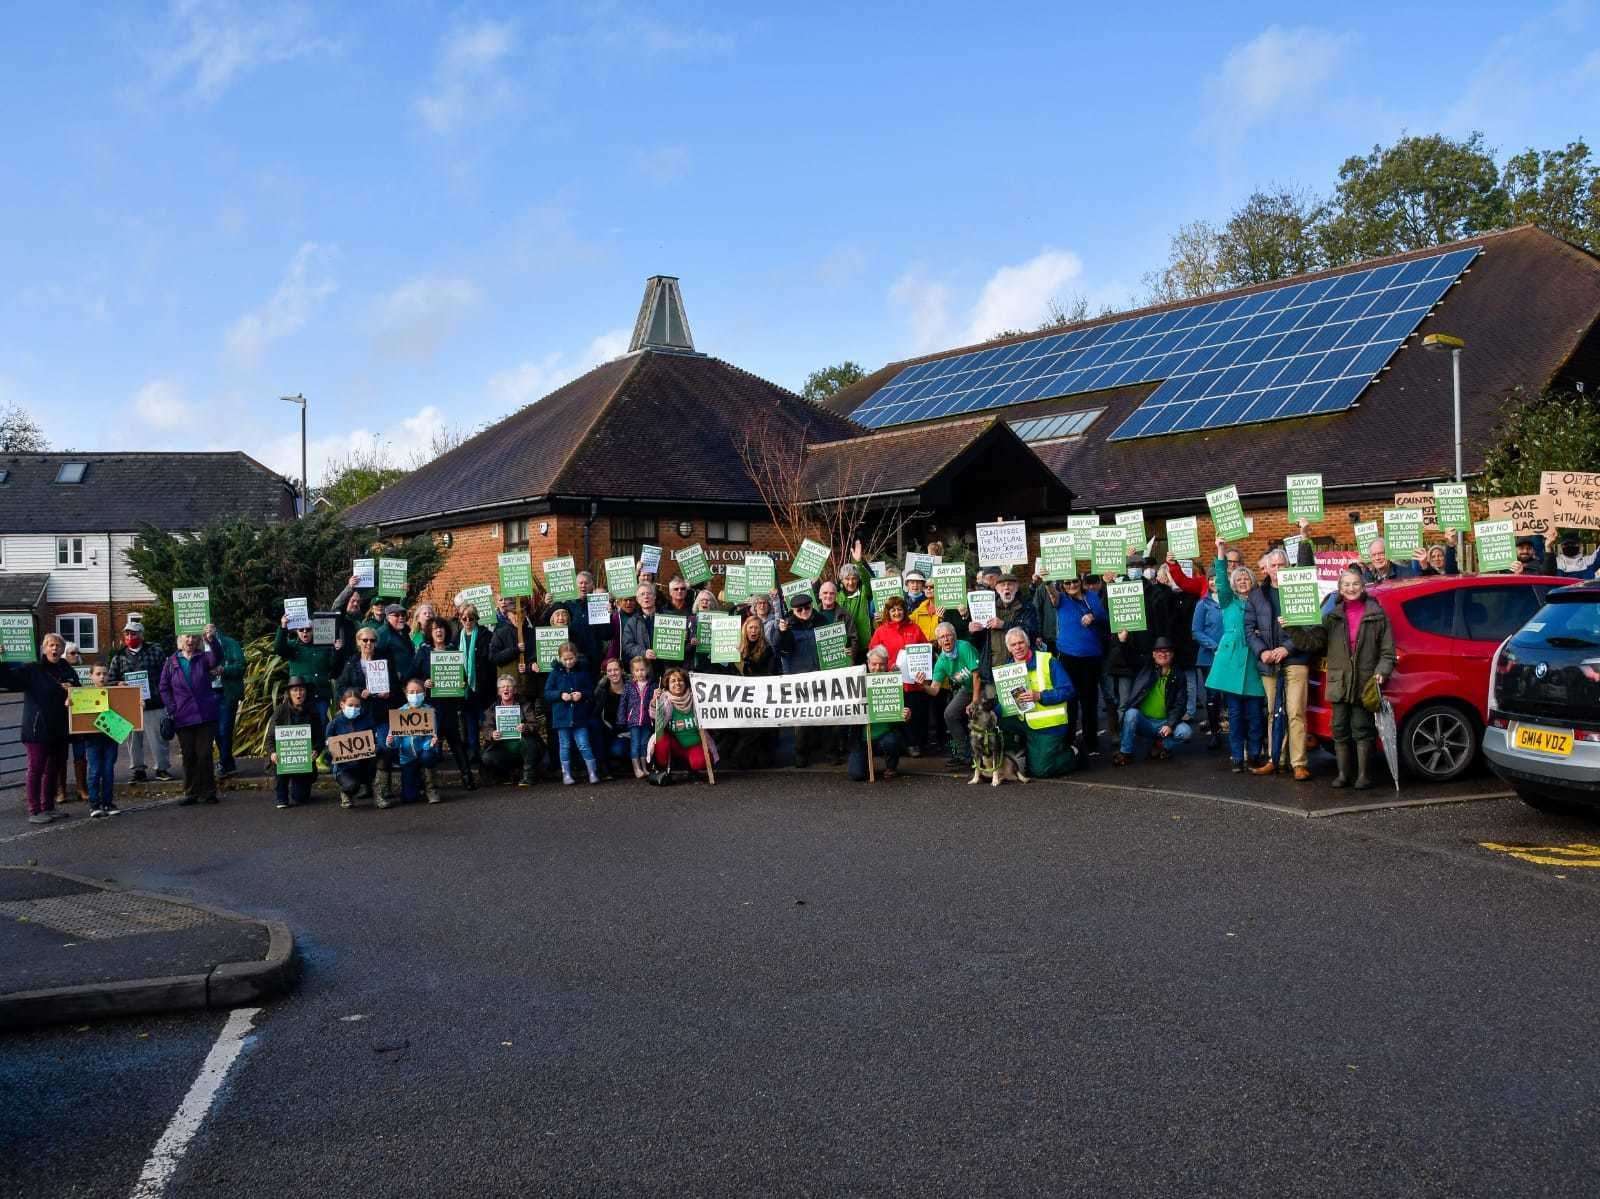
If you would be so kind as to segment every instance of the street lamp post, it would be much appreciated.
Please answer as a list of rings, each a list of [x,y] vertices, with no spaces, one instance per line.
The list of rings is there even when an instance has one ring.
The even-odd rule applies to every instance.
[[[1463,480],[1460,357],[1465,345],[1464,340],[1449,334],[1433,333],[1425,336],[1422,341],[1424,349],[1437,352],[1447,351],[1451,354],[1453,385],[1454,469],[1454,480],[1459,483]]]
[[[281,396],[280,401],[297,404],[300,408],[302,470],[300,487],[301,495],[301,518],[309,514],[309,486],[307,464],[307,402],[302,393],[291,396]],[[1459,435],[1458,437],[1458,478],[1459,476]]]

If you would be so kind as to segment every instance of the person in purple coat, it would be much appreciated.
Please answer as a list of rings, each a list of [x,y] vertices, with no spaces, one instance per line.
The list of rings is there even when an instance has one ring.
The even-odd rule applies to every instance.
[[[207,624],[204,637],[186,633],[178,637],[178,650],[166,660],[161,671],[159,692],[180,744],[183,766],[184,796],[179,804],[190,805],[200,802],[215,804],[218,800],[212,762],[212,751],[219,715],[218,693],[212,686],[212,677],[220,675],[224,663],[223,650],[214,625]]]

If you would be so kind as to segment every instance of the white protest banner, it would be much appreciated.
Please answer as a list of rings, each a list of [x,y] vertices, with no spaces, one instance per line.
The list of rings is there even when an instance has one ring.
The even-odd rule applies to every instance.
[[[933,646],[929,643],[917,643],[904,646],[901,653],[900,670],[902,682],[906,684],[918,684],[917,675],[923,675],[923,683],[931,679],[933,668]]]
[[[976,525],[976,537],[980,564],[1004,567],[1027,564],[1031,559],[1027,545],[1027,530],[1025,520],[996,522]]]
[[[981,624],[985,624],[996,617],[997,594],[993,590],[983,589],[968,592],[967,601],[969,620]]]
[[[308,600],[303,597],[298,598],[288,598],[284,600],[284,609],[285,615],[288,619],[285,627],[291,631],[311,627]]]
[[[359,558],[352,561],[352,574],[356,580],[355,586],[359,589],[373,589],[376,585],[376,558]]]
[[[782,727],[800,725],[861,725],[867,723],[865,667],[857,667],[780,676],[744,676],[692,673],[691,686],[700,727],[707,729],[750,727]]]

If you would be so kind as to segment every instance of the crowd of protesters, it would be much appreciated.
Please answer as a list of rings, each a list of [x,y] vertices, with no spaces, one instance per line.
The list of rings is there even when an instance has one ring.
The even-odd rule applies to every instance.
[[[1209,572],[1131,551],[1124,572],[1050,579],[980,564],[974,585],[993,592],[994,617],[973,621],[965,604],[942,608],[921,571],[903,572],[902,592],[874,602],[871,568],[857,557],[787,597],[778,589],[731,605],[714,589],[640,573],[636,590],[607,601],[608,620],[590,621],[594,575],[578,572],[576,600],[554,601],[542,594],[498,600],[491,629],[471,602],[447,612],[383,601],[352,577],[334,601],[331,644],[282,617],[272,646],[288,672],[266,732],[278,808],[308,802],[320,765],[329,768],[343,806],[444,800],[439,767],[449,762],[459,788],[475,791],[482,779],[528,787],[547,775],[568,784],[619,777],[663,781],[716,769],[758,770],[778,765],[786,743],[792,764],[845,766],[851,778],[868,778],[870,752],[892,778],[904,757],[944,754],[946,767],[970,768],[969,726],[978,708],[996,712],[1008,747],[1035,777],[1056,777],[1092,765],[1109,745],[1111,765],[1127,766],[1141,751],[1159,761],[1203,731],[1205,750],[1226,750],[1232,771],[1310,779],[1306,711],[1312,660],[1325,659],[1339,787],[1371,787],[1375,696],[1396,666],[1393,632],[1368,588],[1402,576],[1458,573],[1455,535],[1400,564],[1389,559],[1381,540],[1343,571],[1317,626],[1286,626],[1278,594],[1279,571],[1314,561],[1303,521],[1294,564],[1280,543],[1252,564],[1221,539]],[[116,813],[112,781],[120,748],[129,751],[132,781],[171,780],[171,741],[180,745],[184,804],[217,803],[219,782],[238,773],[233,742],[246,674],[242,646],[213,626],[181,637],[170,654],[146,640],[142,617],[134,612],[108,660],[84,671],[75,647],[47,633],[36,662],[0,666],[0,687],[22,692],[28,819],[35,824],[59,819],[73,761],[77,795],[97,818]],[[818,629],[841,624],[849,662],[903,679],[902,720],[860,725],[703,730],[692,697],[690,672],[760,677],[819,671]],[[121,744],[103,732],[68,732],[68,690],[118,684],[140,687],[144,723]],[[1568,540],[1547,550],[1540,538],[1522,538],[1513,570],[1593,578],[1600,558]],[[1112,633],[1104,589],[1119,578],[1142,583],[1146,629]],[[714,661],[696,617],[707,613],[741,618],[735,660]],[[663,612],[688,617],[683,660],[658,657],[654,626]],[[278,761],[276,733],[289,726],[310,729],[310,769]],[[568,630],[549,662],[538,661],[538,628]],[[932,671],[909,670],[907,649],[929,644]],[[1002,666],[1025,681],[997,695],[994,672]],[[409,713],[415,731],[392,731],[394,709]],[[1273,714],[1281,717],[1281,743],[1268,748]],[[443,686],[446,660],[464,686]]]

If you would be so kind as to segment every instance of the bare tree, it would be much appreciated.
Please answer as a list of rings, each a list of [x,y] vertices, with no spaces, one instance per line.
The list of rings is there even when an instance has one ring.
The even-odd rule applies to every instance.
[[[26,410],[17,405],[9,404],[0,408],[0,453],[32,453],[43,452],[48,449],[48,443],[41,428]]]
[[[457,426],[442,426],[434,430],[427,443],[414,449],[409,459],[409,469],[414,470],[424,466],[456,448],[467,440],[470,436],[467,431]]]

